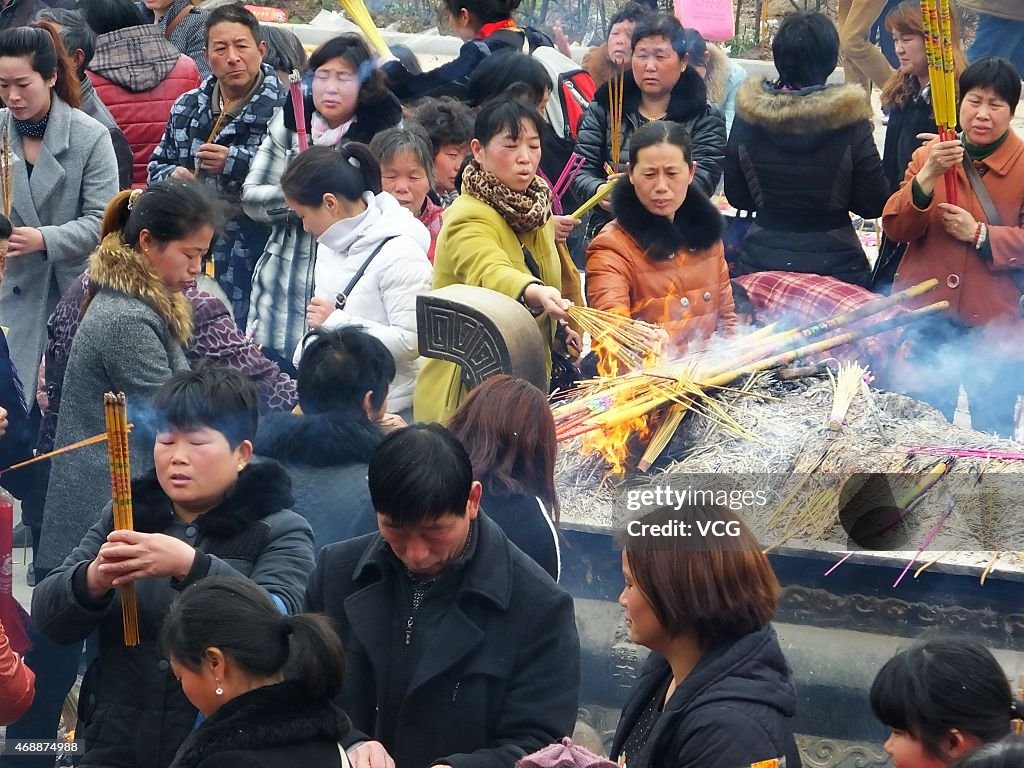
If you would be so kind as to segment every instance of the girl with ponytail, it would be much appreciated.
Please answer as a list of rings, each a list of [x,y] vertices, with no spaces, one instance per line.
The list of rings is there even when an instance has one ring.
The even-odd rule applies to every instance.
[[[1012,721],[1020,719],[1022,708],[1012,691],[1006,674],[991,652],[980,643],[959,639],[939,639],[917,643],[896,655],[885,664],[874,680],[870,694],[871,707],[877,719],[893,730],[883,747],[898,768],[945,768],[962,756],[981,745],[998,741],[1011,733]]]
[[[315,261],[302,296],[288,296],[288,313],[304,312],[305,325],[311,329],[358,325],[383,342],[395,360],[396,372],[390,395],[390,410],[410,422],[413,388],[419,366],[419,356],[416,323],[416,296],[431,290],[432,268],[427,256],[431,238],[426,228],[389,193],[381,192],[380,168],[368,146],[351,141],[335,149],[314,146],[292,160],[280,181],[286,204],[318,242]],[[297,367],[303,346],[301,342],[295,350],[294,362]]]
[[[332,701],[341,690],[344,673],[344,656],[340,639],[323,616],[310,614],[282,615],[265,592],[248,580],[216,576],[207,578],[186,589],[171,607],[161,631],[161,644],[187,698],[208,718],[184,741],[171,768],[197,768],[208,765],[227,768],[257,764],[270,768],[335,768],[348,763],[338,743],[350,732],[349,717]]]
[[[30,27],[9,28],[0,32],[0,98],[7,107],[0,111],[1,152],[8,153],[8,176],[0,186],[0,197],[9,211],[13,228],[6,257],[6,271],[0,291],[0,325],[9,328],[11,355],[22,381],[34,382],[46,339],[45,322],[60,296],[85,268],[88,255],[98,244],[103,207],[118,191],[117,163],[107,128],[77,109],[82,96],[74,67],[61,42],[57,29],[49,22],[39,22]]]

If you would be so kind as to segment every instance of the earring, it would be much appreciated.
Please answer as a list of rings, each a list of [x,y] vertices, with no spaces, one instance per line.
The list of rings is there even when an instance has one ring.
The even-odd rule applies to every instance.
[[[223,695],[224,692],[220,684],[220,682],[218,679],[217,683],[217,687],[215,690],[215,694],[219,696]]]

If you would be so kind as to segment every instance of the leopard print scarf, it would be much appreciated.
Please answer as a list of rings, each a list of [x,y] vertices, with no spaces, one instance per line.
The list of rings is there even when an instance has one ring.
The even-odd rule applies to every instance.
[[[517,235],[537,230],[545,224],[552,215],[552,198],[550,190],[543,180],[538,176],[533,179],[525,192],[517,192],[502,183],[493,173],[482,170],[476,161],[472,161],[463,170],[463,190],[494,208],[504,219]]]

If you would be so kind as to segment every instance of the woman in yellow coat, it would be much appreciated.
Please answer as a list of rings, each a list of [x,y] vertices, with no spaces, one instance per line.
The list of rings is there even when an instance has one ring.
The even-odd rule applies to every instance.
[[[474,159],[464,168],[462,193],[446,211],[435,251],[433,289],[459,283],[494,290],[522,303],[536,315],[543,339],[553,342],[558,323],[568,321],[566,310],[572,302],[562,296],[562,265],[556,250],[549,187],[536,175],[541,153],[540,142],[541,119],[534,109],[511,98],[500,98],[488,103],[478,114],[471,147]],[[444,421],[451,415],[466,394],[458,364],[432,359],[425,361],[417,380],[414,398],[414,416],[417,421]],[[568,345],[579,348],[579,337],[566,327]],[[545,362],[550,369],[550,355]]]

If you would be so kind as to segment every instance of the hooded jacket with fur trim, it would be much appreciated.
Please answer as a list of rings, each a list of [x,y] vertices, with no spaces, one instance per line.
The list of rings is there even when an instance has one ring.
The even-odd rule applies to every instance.
[[[266,768],[281,768],[334,766],[340,763],[338,742],[347,736],[351,728],[348,716],[333,702],[313,700],[307,695],[299,682],[290,680],[278,684],[263,686],[243,694],[226,703],[188,737],[170,768],[249,768],[256,765]]]
[[[384,436],[379,428],[364,417],[356,418],[337,413],[301,414],[280,413],[261,418],[254,449],[258,455],[280,461],[292,477],[295,496],[294,510],[311,524],[317,551],[329,544],[378,531],[376,515],[369,493],[366,476],[369,460]]]
[[[175,516],[172,504],[152,471],[132,484],[135,530],[144,533],[160,533],[184,541],[196,550],[195,562],[185,579],[153,578],[135,581],[141,644],[134,649],[125,649],[119,592],[112,591],[99,601],[90,598],[85,572],[114,526],[110,504],[64,563],[42,581],[33,594],[32,615],[37,628],[53,641],[61,644],[80,643],[96,630],[99,638],[99,655],[90,665],[82,684],[79,725],[87,747],[80,765],[110,768],[165,768],[194,727],[197,710],[187,699],[159,647],[159,636],[167,610],[179,591],[208,576],[245,577],[266,591],[282,609],[294,614],[301,606],[306,580],[314,565],[311,530],[300,516],[289,510],[292,500],[289,476],[275,461],[246,466],[221,503],[189,523]]]
[[[714,194],[722,175],[722,165],[726,144],[725,122],[721,110],[708,102],[707,89],[703,80],[693,69],[687,68],[682,73],[672,92],[667,114],[664,119],[682,124],[693,138],[692,160],[698,165],[691,185],[708,196]],[[606,164],[611,162],[611,130],[609,122],[609,89],[607,83],[600,87],[580,122],[575,152],[585,159],[572,185],[573,192],[582,200],[588,200],[607,179]],[[641,92],[630,71],[626,71],[623,81],[622,123],[622,147],[619,170],[624,170],[629,159],[628,142],[633,133],[648,120],[640,114]],[[599,208],[593,212],[601,224],[607,222],[610,216]]]
[[[587,249],[586,286],[588,304],[595,308],[663,325],[675,345],[704,341],[716,331],[732,332],[737,324],[734,303],[722,242],[723,217],[706,197],[691,186],[683,203],[672,221],[649,212],[639,200],[631,183],[623,182],[616,186],[611,198],[617,217],[596,236]]]
[[[176,371],[189,368],[182,347],[192,336],[192,312],[190,303],[181,293],[172,293],[140,253],[124,243],[119,235],[109,235],[92,255],[89,267],[93,297],[86,308],[67,362],[55,448],[104,432],[103,395],[107,392],[124,392],[127,398],[129,421],[139,420],[151,396]],[[58,567],[96,521],[109,496],[109,484],[100,480],[109,473],[106,445],[101,443],[77,450],[73,461],[53,462],[45,505],[41,539],[35,567],[46,570]],[[150,433],[140,421],[130,435],[131,468],[136,477],[152,467],[153,444]]]
[[[738,93],[736,115],[725,160],[725,194],[735,208],[758,212],[745,241],[737,274],[770,270],[818,273],[867,287],[870,281],[870,267],[850,220],[850,212],[869,220],[880,216],[890,191],[872,133],[870,103],[859,85],[817,86],[795,91],[781,90],[760,77],[746,81]]]

